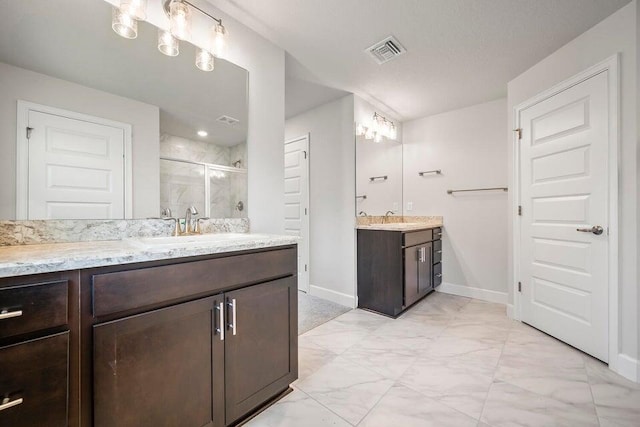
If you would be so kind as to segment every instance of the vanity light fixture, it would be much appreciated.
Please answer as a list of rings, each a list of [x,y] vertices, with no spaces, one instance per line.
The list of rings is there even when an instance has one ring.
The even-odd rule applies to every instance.
[[[130,39],[135,39],[137,36],[137,20],[128,14],[124,12],[118,8],[113,8],[112,13],[112,29],[119,35],[125,38]]]
[[[371,124],[368,126],[358,123],[356,127],[356,136],[363,136],[368,140],[374,140],[374,142],[382,142],[383,137],[389,140],[397,140],[397,129],[394,122],[375,112]]]
[[[199,130],[198,132],[197,130],[197,135],[201,137],[205,137],[208,136],[208,132],[203,130]]]
[[[193,4],[186,0],[163,0],[162,6],[169,20],[169,29],[158,29],[158,50],[168,56],[177,56],[179,52],[179,40],[191,41],[192,10],[199,12],[216,22],[211,28],[207,47],[197,46],[195,64],[202,71],[212,71],[214,67],[214,57],[223,57],[226,48],[228,33],[222,23],[222,19],[216,18]],[[113,7],[112,18],[112,29],[119,35],[126,38],[133,39],[137,37],[137,20],[146,20],[146,12],[148,0],[120,0],[120,7]]]
[[[158,50],[162,53],[168,56],[177,56],[179,53],[179,41],[168,30],[158,29]]]

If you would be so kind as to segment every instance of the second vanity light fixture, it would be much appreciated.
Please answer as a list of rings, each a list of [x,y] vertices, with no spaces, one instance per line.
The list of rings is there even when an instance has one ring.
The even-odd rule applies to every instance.
[[[394,122],[375,112],[373,116],[372,123],[368,126],[361,123],[358,123],[356,127],[356,136],[363,136],[368,140],[374,140],[374,142],[382,142],[383,137],[392,140],[397,140],[397,130]]]
[[[186,0],[163,0],[163,8],[169,20],[169,29],[158,28],[158,48],[160,52],[168,56],[177,56],[179,52],[179,41],[185,41],[190,42],[191,36],[192,9],[215,21],[215,25],[211,28],[208,42],[209,46],[205,48],[197,46],[195,65],[203,71],[212,71],[214,67],[214,57],[222,57],[226,46],[227,32],[220,19],[214,17]],[[118,8],[113,7],[112,22],[112,29],[122,37],[133,39],[137,37],[137,21],[146,19],[147,0],[121,0]]]

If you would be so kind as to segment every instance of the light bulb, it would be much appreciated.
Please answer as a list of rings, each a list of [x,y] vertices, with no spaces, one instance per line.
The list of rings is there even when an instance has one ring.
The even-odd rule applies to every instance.
[[[389,137],[390,139],[395,140],[397,139],[397,130],[394,124],[392,123],[391,125]]]
[[[125,38],[131,39],[135,39],[137,36],[137,21],[132,17],[126,13],[119,9],[114,7],[112,11],[112,29],[119,35]]]
[[[189,40],[191,37],[191,11],[188,5],[179,0],[173,0],[170,5],[170,12],[169,16],[170,22],[170,29],[173,36],[181,40]]]
[[[214,58],[212,54],[206,50],[198,47],[196,54],[196,65],[200,70],[205,71],[213,71],[214,67]]]
[[[120,5],[120,10],[137,20],[145,20],[146,16],[147,0],[121,0]]]
[[[383,135],[379,132],[376,132],[374,138],[374,142],[378,143],[382,142]]]
[[[228,34],[226,28],[221,24],[217,24],[211,28],[210,41],[210,47],[211,51],[215,56],[219,57],[223,57],[225,53],[226,49],[226,39]]]
[[[366,127],[361,124],[357,124],[356,129],[356,135],[359,136],[363,136],[366,132]]]
[[[158,29],[158,50],[162,53],[168,56],[177,56],[179,53],[179,41],[167,30]]]

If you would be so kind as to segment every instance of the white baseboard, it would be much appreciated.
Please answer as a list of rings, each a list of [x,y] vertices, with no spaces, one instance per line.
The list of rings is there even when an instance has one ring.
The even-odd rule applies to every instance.
[[[467,297],[481,300],[496,303],[507,304],[508,296],[506,292],[502,292],[466,286],[445,282],[443,282],[440,286],[436,288],[437,291],[449,294]]]
[[[632,357],[622,353],[618,354],[616,366],[616,372],[620,375],[628,379],[633,382],[640,383],[640,361]]]
[[[514,308],[513,304],[507,304],[506,314],[509,319],[518,320],[514,318]]]
[[[356,300],[354,296],[338,292],[333,290],[318,286],[310,285],[310,295],[325,299],[350,308],[356,308]]]

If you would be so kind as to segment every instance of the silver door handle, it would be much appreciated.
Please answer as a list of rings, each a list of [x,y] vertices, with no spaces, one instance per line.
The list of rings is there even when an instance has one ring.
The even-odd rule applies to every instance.
[[[237,334],[237,310],[236,299],[232,299],[231,302],[227,303],[231,311],[232,318],[232,322],[228,325],[231,329],[234,336]]]
[[[594,226],[590,228],[577,228],[576,230],[580,232],[583,232],[592,233],[596,235],[600,235],[603,234],[604,229],[601,226],[597,225],[599,226]]]
[[[442,250],[440,250],[436,251],[437,254],[441,254],[442,252]]]
[[[11,311],[6,310],[8,309],[3,309],[0,313],[0,320],[2,320],[22,316],[23,312],[21,310]]]
[[[23,398],[19,398],[14,400],[10,400],[9,398],[4,398],[1,403],[0,406],[0,411],[5,410],[23,403]]]
[[[220,325],[216,328],[215,329],[217,333],[218,333],[220,337],[220,341],[224,341],[225,337],[224,316],[224,302],[221,302],[216,306],[216,310],[218,310],[219,321],[218,325]]]
[[[442,277],[442,273],[439,273],[434,276],[440,278]]]
[[[420,261],[424,263],[425,261],[426,263],[426,249],[427,248],[424,247],[420,248]]]

